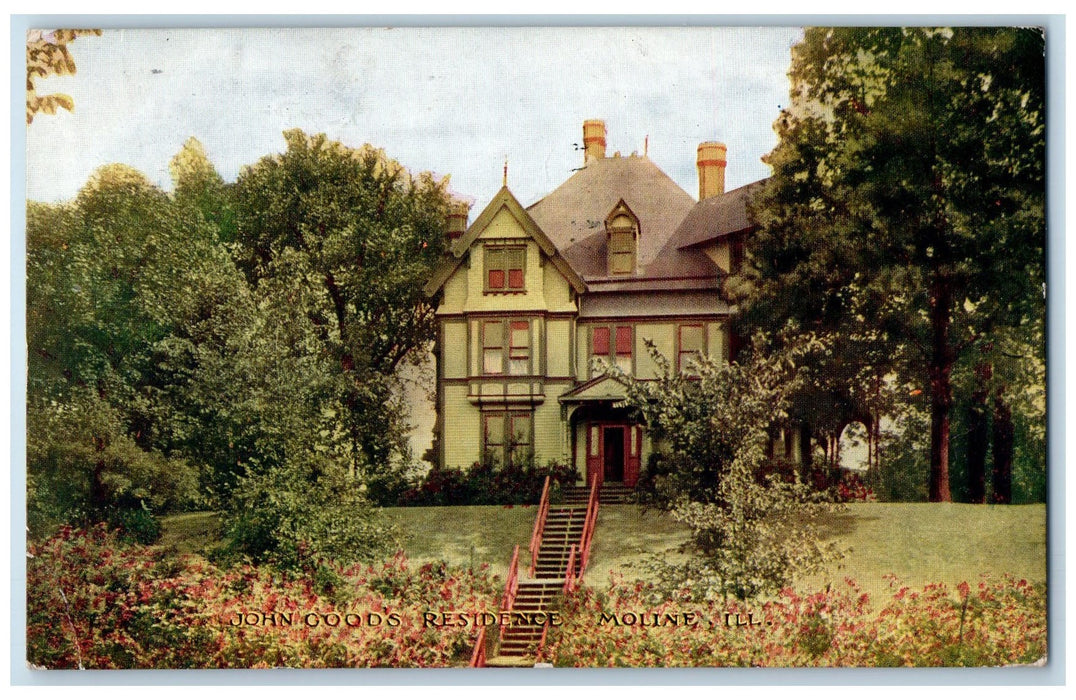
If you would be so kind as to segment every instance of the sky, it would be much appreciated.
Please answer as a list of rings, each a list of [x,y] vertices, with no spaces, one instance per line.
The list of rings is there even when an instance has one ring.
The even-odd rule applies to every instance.
[[[717,140],[728,144],[728,190],[769,175],[760,158],[777,144],[772,125],[787,99],[790,48],[803,33],[794,27],[442,28],[284,29],[106,29],[102,36],[81,36],[69,46],[78,74],[38,80],[38,93],[63,92],[74,98],[75,111],[37,116],[27,130],[27,198],[49,202],[72,199],[96,168],[117,161],[137,168],[165,190],[172,187],[167,165],[188,137],[197,137],[221,175],[233,182],[242,167],[284,149],[283,131],[293,128],[324,134],[349,146],[373,143],[410,170],[449,175],[451,191],[483,207],[501,186],[504,164],[508,160],[508,186],[526,206],[565,181],[582,162],[582,122],[590,118],[606,120],[608,154],[643,152],[693,196],[697,196],[696,147],[702,141]]]

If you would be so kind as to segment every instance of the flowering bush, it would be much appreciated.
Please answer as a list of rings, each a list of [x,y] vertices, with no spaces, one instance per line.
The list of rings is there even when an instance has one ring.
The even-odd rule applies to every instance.
[[[338,579],[331,595],[318,592],[318,582],[307,578],[288,578],[269,568],[245,566],[222,570],[196,558],[167,558],[161,549],[122,543],[102,526],[86,531],[66,528],[45,543],[31,548],[27,571],[27,651],[29,663],[46,668],[114,668],[438,667],[466,665],[478,632],[474,627],[424,627],[424,611],[483,611],[495,605],[498,586],[485,568],[473,572],[432,564],[414,570],[401,555],[375,566],[332,567]]]
[[[843,471],[834,488],[834,500],[840,503],[861,502],[876,502],[877,498],[873,490],[867,485],[859,474],[853,472]]]
[[[474,625],[426,627],[423,613],[493,611],[500,587],[484,568],[476,572],[435,564],[413,569],[401,555],[374,566],[333,567],[338,581],[327,594],[315,579],[286,577],[267,567],[217,568],[197,558],[168,558],[160,548],[126,544],[101,527],[86,531],[65,530],[31,550],[27,570],[27,661],[43,668],[88,668],[445,667],[466,665],[478,633]],[[699,601],[687,589],[670,598],[651,585],[614,582],[606,592],[584,588],[562,603],[563,626],[551,628],[542,659],[560,666],[594,667],[837,666],[985,666],[1035,662],[1046,654],[1046,592],[1023,581],[1009,577],[949,588],[935,583],[916,592],[891,579],[891,593],[876,605],[853,582],[804,596],[786,588],[768,602]]]
[[[962,582],[954,591],[939,583],[915,592],[891,578],[892,594],[877,609],[851,579],[843,586],[803,596],[786,587],[774,600],[753,603],[735,600],[692,603],[687,590],[679,600],[656,600],[654,587],[640,583],[630,586],[614,583],[606,593],[583,589],[565,603],[565,626],[553,628],[542,657],[556,666],[595,667],[711,667],[744,666],[792,667],[879,666],[985,666],[1034,663],[1046,654],[1046,611],[1044,590],[1012,577],[970,585]]]

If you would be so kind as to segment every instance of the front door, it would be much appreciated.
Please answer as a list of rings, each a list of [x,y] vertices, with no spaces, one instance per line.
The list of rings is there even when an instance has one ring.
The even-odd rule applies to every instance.
[[[587,425],[587,483],[591,483],[594,478],[610,482],[621,482],[632,488],[637,482],[640,464],[641,440],[641,426],[625,423],[602,422],[595,421]]]
[[[608,426],[603,428],[603,480],[609,482],[620,482],[624,481],[625,431],[624,426]]]

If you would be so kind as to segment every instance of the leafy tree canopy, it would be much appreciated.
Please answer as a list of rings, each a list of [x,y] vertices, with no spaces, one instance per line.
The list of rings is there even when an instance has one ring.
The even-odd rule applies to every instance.
[[[776,124],[780,145],[767,157],[774,170],[754,204],[753,213],[761,229],[752,241],[750,269],[729,287],[742,306],[745,326],[772,331],[776,322],[833,336],[834,355],[819,360],[830,391],[850,397],[869,395],[871,386],[892,375],[926,393],[931,403],[930,498],[949,501],[949,427],[953,396],[953,372],[960,357],[1002,327],[1034,323],[1043,316],[1045,119],[1043,33],[1038,29],[813,28],[793,51],[791,101]]]
[[[267,302],[284,306],[308,328],[310,347],[335,361],[344,381],[341,398],[353,450],[352,469],[379,468],[405,451],[395,371],[434,338],[434,308],[420,290],[444,250],[444,225],[449,203],[445,184],[427,173],[413,175],[372,145],[354,149],[320,136],[293,130],[285,133],[287,148],[283,154],[266,157],[242,172],[235,190],[241,265]]]
[[[66,45],[82,35],[101,35],[101,29],[59,29],[57,30],[30,30],[27,35],[26,52],[27,75],[26,84],[26,116],[27,124],[32,123],[34,116],[40,112],[55,114],[58,107],[73,112],[74,103],[71,97],[62,93],[56,93],[41,95],[37,93],[36,83],[38,79],[54,75],[73,75],[76,71],[76,65]]]

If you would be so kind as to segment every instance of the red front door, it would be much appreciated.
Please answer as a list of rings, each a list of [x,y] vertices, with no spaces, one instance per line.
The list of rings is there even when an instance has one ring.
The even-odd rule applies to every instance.
[[[638,479],[641,449],[641,426],[624,423],[602,422],[596,421],[587,424],[587,482],[591,483],[594,477],[603,482],[622,482],[628,486],[634,486]]]

